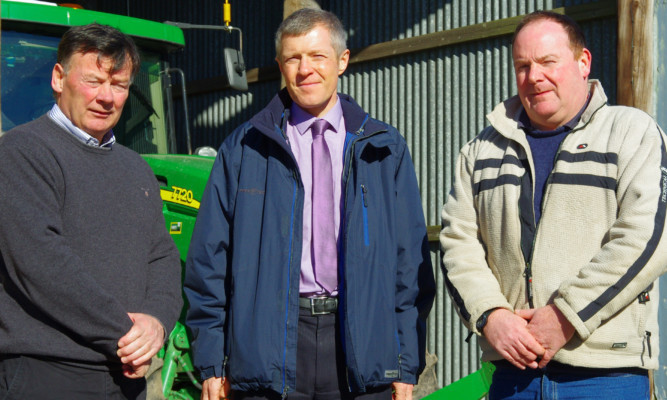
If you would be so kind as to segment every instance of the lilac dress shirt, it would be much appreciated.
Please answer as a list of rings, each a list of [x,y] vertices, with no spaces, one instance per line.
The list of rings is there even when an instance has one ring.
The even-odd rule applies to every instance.
[[[311,147],[313,140],[310,126],[316,118],[293,103],[286,129],[288,142],[298,164],[304,189],[303,226],[303,236],[300,281],[300,296],[305,297],[311,297],[320,295],[337,295],[337,289],[329,294],[315,281],[311,252],[312,224],[312,166]],[[334,187],[334,198],[339,207],[335,207],[334,214],[336,241],[339,237],[342,187],[343,155],[346,134],[344,120],[340,102],[338,99],[335,105],[322,119],[329,121],[331,127],[323,134],[330,152],[332,163],[332,173],[336,183]]]

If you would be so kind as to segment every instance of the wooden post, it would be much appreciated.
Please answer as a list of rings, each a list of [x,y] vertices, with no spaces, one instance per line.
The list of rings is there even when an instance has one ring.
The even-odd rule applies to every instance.
[[[313,0],[284,0],[284,8],[283,19],[284,19],[295,11],[299,9],[306,8],[312,8],[321,9],[321,8],[317,1]]]
[[[618,9],[617,78],[617,104],[631,106],[638,108],[652,114],[654,97],[653,88],[653,0],[618,0],[617,5]]]
[[[654,96],[653,85],[653,14],[654,0],[618,0],[618,11],[617,76],[617,104],[635,107],[653,115]],[[654,386],[653,371],[649,370],[651,398],[653,398]]]

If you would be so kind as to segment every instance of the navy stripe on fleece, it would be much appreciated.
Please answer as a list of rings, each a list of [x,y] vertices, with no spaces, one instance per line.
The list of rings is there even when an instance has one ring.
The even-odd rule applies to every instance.
[[[654,253],[657,245],[662,235],[664,228],[667,203],[667,152],[664,137],[661,149],[661,169],[660,182],[657,182],[661,189],[661,195],[658,199],[657,210],[654,219],[654,229],[652,235],[638,259],[634,262],[623,276],[606,290],[596,299],[578,313],[579,318],[583,321],[587,321],[606,305],[612,301],[640,272]]]
[[[492,179],[486,179],[482,180],[475,184],[473,191],[473,195],[476,196],[480,193],[487,190],[491,190],[499,186],[505,185],[509,185],[518,186],[521,184],[521,177],[514,175],[501,175],[496,178]]]
[[[474,171],[478,171],[487,168],[500,168],[504,164],[511,164],[520,167],[522,166],[522,162],[516,157],[511,155],[507,155],[500,159],[496,158],[488,159],[484,159],[476,160],[474,164]]]
[[[571,162],[569,163],[579,162],[583,162],[588,161],[595,162],[603,164],[610,164],[617,165],[618,159],[618,155],[615,153],[608,153],[592,152],[592,151],[577,153],[573,153],[566,151],[561,151],[558,157],[558,161]]]
[[[443,266],[442,268],[446,287],[450,294],[460,313],[462,318],[470,322],[471,315],[465,306],[464,302],[460,294],[456,288],[452,283],[448,277],[447,269]]]
[[[617,183],[615,179],[613,178],[603,176],[588,174],[575,174],[553,173],[550,180],[550,184],[559,184],[574,185],[589,186],[599,188],[607,189],[615,191]]]
[[[519,176],[508,174],[503,174],[494,178],[481,180],[474,185],[473,190],[473,196],[477,196],[480,192],[493,189],[499,186],[506,185],[511,185],[516,186],[520,185],[521,178]],[[498,169],[503,165],[508,164],[523,168],[523,161],[512,155],[505,155],[502,159],[498,158],[483,159],[475,161],[473,169],[475,171],[480,171],[487,168]]]

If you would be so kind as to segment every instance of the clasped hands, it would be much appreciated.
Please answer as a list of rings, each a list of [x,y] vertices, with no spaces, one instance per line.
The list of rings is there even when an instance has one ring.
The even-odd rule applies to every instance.
[[[551,304],[546,306],[534,309],[516,310],[514,313],[506,309],[500,308],[494,311],[489,315],[487,323],[483,330],[483,334],[491,345],[508,361],[518,368],[522,369],[529,368],[544,368],[554,356],[574,335],[575,329],[555,305]]]
[[[129,331],[118,341],[118,349],[117,353],[123,365],[123,374],[128,378],[135,379],[145,376],[151,364],[152,357],[159,351],[163,344],[165,335],[165,331],[161,323],[155,317],[141,313],[127,313],[134,324]]]

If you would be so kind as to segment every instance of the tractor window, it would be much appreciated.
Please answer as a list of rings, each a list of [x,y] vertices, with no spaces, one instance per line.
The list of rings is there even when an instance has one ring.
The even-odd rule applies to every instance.
[[[59,38],[8,30],[3,30],[1,38],[1,93],[2,131],[7,131],[16,126],[33,120],[47,112],[54,103],[51,85],[51,75],[56,59]],[[114,129],[114,133],[118,142],[140,153],[156,153],[165,154],[170,152],[167,131],[169,125],[165,113],[167,99],[163,95],[163,77],[160,72],[162,65],[158,53],[141,52],[142,63],[141,68],[134,81],[120,120]]]
[[[123,113],[114,130],[117,141],[142,154],[151,153],[166,154],[170,152],[167,131],[168,123],[165,110],[165,99],[163,95],[163,76],[160,72],[162,68],[160,60],[157,55],[142,52],[142,65],[130,89],[130,95],[124,107]]]
[[[30,121],[40,116],[49,110],[54,102],[51,86],[51,73],[55,62],[58,43],[58,38],[2,30],[1,55],[2,60],[1,71],[1,92],[2,130],[6,131],[16,126]]]

